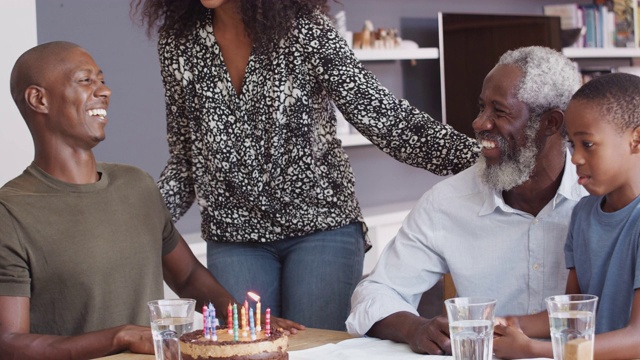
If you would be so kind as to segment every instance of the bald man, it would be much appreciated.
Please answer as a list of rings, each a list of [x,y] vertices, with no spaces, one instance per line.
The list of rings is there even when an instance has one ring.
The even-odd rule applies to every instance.
[[[124,351],[153,354],[153,349],[146,301],[163,298],[162,279],[181,297],[196,298],[200,309],[204,302],[213,301],[216,307],[225,308],[235,300],[198,261],[174,226],[153,179],[141,170],[131,166],[96,162],[92,149],[104,139],[111,90],[105,85],[103,72],[87,52],[77,45],[66,42],[53,42],[40,45],[25,52],[16,62],[11,75],[11,94],[33,137],[35,156],[31,165],[19,176],[0,189],[0,335],[0,352],[2,358],[37,359],[87,359]],[[276,325],[294,330],[303,326],[283,319],[275,319]]]

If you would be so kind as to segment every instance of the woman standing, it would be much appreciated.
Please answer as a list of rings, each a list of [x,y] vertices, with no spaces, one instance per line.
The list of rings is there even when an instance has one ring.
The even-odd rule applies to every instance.
[[[157,30],[159,35],[158,48],[166,98],[167,126],[170,157],[158,183],[168,207],[177,221],[197,199],[202,217],[202,235],[208,244],[208,268],[235,298],[244,299],[248,290],[257,292],[273,314],[313,327],[331,329],[344,329],[350,306],[350,295],[361,277],[366,243],[361,212],[354,191],[354,177],[346,155],[336,134],[336,119],[330,105],[333,101],[349,122],[377,146],[398,160],[442,175],[456,173],[473,164],[477,155],[476,142],[412,107],[406,101],[397,99],[364,69],[324,13],[327,7],[327,0],[133,0],[133,12],[140,15],[150,34]]]

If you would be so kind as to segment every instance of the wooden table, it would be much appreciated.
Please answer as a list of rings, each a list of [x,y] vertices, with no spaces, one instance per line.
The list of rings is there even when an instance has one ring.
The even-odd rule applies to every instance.
[[[352,336],[345,332],[341,331],[326,330],[320,329],[308,328],[295,334],[294,334],[289,337],[289,351],[293,351],[306,349],[330,343],[336,343],[343,340],[352,338]],[[146,355],[125,353],[99,358],[105,360],[155,360],[155,355]]]

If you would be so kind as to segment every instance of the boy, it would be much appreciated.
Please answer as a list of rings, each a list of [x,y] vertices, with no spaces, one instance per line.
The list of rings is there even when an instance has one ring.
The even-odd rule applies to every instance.
[[[583,85],[573,96],[565,114],[567,133],[573,149],[572,162],[576,165],[579,182],[591,195],[582,199],[574,209],[565,247],[566,264],[570,271],[566,289],[567,294],[580,293],[598,295],[599,301],[596,316],[596,333],[594,347],[594,359],[627,359],[640,358],[640,278],[640,121],[640,78],[631,74],[616,73],[597,78]],[[528,337],[542,338],[550,336],[548,314],[544,312],[535,315],[508,317],[494,329],[500,336],[494,342],[495,355],[502,358],[553,357],[552,343],[533,340]]]

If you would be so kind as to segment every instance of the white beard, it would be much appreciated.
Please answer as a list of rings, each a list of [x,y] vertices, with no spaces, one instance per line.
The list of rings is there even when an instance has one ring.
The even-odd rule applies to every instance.
[[[503,137],[492,138],[492,140],[497,141],[501,151],[501,160],[499,164],[493,165],[488,165],[485,157],[481,155],[478,160],[478,173],[483,183],[493,190],[502,191],[509,190],[527,181],[530,177],[536,165],[536,160],[539,150],[536,144],[536,135],[541,122],[530,119],[524,131],[526,142],[523,147],[515,149],[510,149],[506,141]]]

